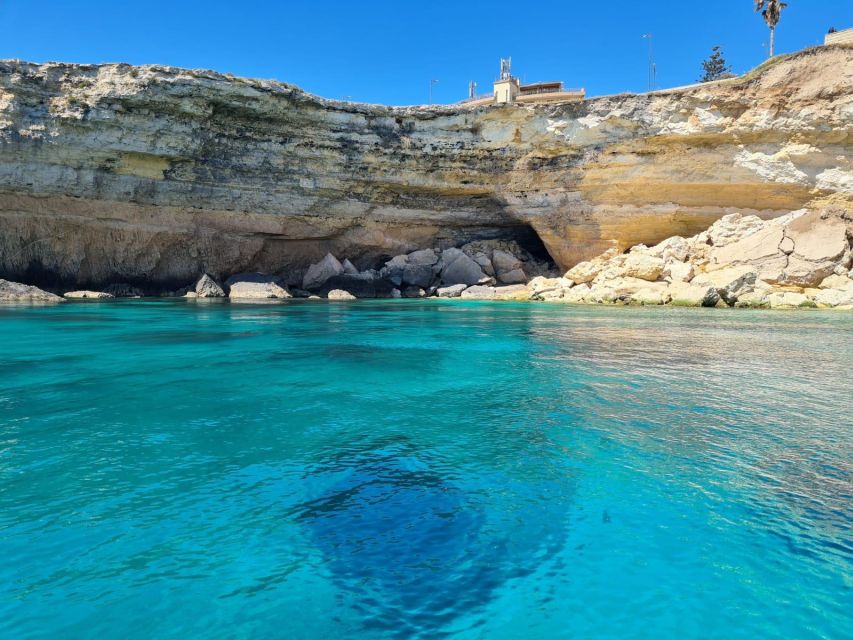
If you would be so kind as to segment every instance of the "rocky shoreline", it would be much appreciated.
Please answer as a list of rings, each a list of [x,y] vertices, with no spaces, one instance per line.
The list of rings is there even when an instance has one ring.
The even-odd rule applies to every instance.
[[[637,245],[622,253],[614,248],[595,258],[578,264],[560,276],[551,263],[536,258],[513,241],[494,240],[478,241],[447,249],[427,248],[395,256],[376,268],[358,269],[349,259],[339,260],[330,253],[304,271],[280,275],[256,273],[233,274],[221,284],[207,274],[181,290],[157,292],[158,297],[227,298],[235,301],[305,299],[352,300],[371,298],[443,298],[447,299],[537,301],[582,304],[617,304],[716,307],[793,308],[803,307],[853,309],[853,214],[843,208],[819,210],[801,210],[767,221],[751,215],[731,214],[717,221],[705,231],[689,238],[673,236],[652,247]],[[116,283],[100,291],[67,291],[62,296],[27,285],[0,279],[0,301],[49,303],[75,299],[108,299],[145,296],[148,291],[129,284]]]

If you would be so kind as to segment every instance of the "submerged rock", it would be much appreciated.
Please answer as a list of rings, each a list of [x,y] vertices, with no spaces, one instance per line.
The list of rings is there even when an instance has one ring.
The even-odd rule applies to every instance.
[[[4,279],[0,279],[0,302],[64,302],[64,298],[42,290],[36,287],[22,284],[10,281]]]

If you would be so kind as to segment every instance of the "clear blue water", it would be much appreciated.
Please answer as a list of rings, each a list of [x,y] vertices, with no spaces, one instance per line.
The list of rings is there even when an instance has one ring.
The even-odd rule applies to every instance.
[[[563,307],[559,305],[409,301],[238,305],[171,300],[0,308],[0,638],[356,638],[851,638],[853,595],[853,314],[843,313]]]

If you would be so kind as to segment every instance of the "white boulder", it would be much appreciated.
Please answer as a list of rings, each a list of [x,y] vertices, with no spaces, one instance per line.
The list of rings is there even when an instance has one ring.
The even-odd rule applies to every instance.
[[[293,297],[289,292],[278,277],[260,273],[242,273],[229,277],[224,284],[228,287],[229,298],[234,299],[285,299]]]

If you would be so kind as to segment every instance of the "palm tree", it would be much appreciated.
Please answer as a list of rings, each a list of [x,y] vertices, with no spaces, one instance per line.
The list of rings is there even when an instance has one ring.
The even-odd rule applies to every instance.
[[[782,10],[788,7],[787,3],[776,0],[755,0],[755,12],[761,12],[764,19],[770,30],[770,38],[769,55],[771,58],[774,54],[775,29],[780,19]]]

